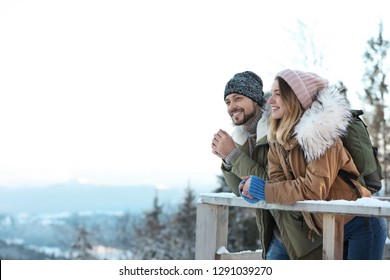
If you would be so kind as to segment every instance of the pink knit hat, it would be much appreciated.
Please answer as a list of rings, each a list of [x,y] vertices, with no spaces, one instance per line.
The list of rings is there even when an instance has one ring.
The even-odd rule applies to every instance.
[[[280,72],[275,76],[280,77],[286,81],[292,89],[299,100],[301,104],[305,110],[310,107],[314,100],[318,92],[319,91],[324,88],[328,85],[328,80],[322,78],[314,73],[308,72],[304,72],[296,70],[285,69]]]

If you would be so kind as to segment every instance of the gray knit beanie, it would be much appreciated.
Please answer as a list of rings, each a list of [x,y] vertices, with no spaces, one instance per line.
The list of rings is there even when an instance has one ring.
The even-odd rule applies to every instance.
[[[262,80],[258,75],[253,72],[249,71],[244,72],[235,74],[229,81],[226,85],[224,93],[224,100],[226,96],[232,93],[238,93],[243,95],[251,99],[259,104],[261,104],[264,95],[263,88],[263,84]]]

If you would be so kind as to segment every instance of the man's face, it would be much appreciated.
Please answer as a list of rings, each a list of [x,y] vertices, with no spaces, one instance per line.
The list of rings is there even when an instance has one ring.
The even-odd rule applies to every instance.
[[[225,101],[227,108],[228,113],[232,120],[235,125],[240,125],[244,124],[255,115],[256,115],[258,106],[256,106],[255,102],[249,98],[243,95],[237,93],[233,93],[226,96]]]

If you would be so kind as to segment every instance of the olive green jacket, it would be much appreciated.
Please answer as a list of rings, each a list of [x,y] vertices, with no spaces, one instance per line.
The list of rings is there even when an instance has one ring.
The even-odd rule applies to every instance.
[[[237,147],[240,149],[240,155],[235,159],[233,161],[231,168],[226,168],[224,164],[220,165],[226,182],[232,191],[236,196],[240,196],[238,189],[239,184],[241,181],[243,176],[255,175],[264,179],[268,179],[267,161],[268,163],[267,156],[269,147],[266,132],[267,132],[266,113],[263,113],[263,116],[258,123],[257,130],[257,138],[255,146],[251,156],[249,154],[248,133],[243,130],[240,126],[236,127],[232,135]],[[263,251],[263,258],[265,258],[265,254],[273,234],[273,227],[274,221],[269,211],[261,209],[256,209],[256,220],[259,231],[259,235]]]

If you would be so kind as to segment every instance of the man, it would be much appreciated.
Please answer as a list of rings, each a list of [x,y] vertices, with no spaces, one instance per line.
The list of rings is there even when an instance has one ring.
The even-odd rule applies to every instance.
[[[214,136],[212,143],[212,152],[222,159],[221,169],[227,184],[235,195],[240,196],[238,186],[244,176],[256,175],[264,179],[268,179],[267,170],[267,155],[268,151],[267,134],[267,118],[266,107],[267,99],[264,95],[263,88],[263,83],[260,77],[256,74],[250,71],[235,74],[226,85],[224,93],[224,99],[227,106],[227,111],[235,126],[232,136],[220,129]],[[263,258],[265,258],[265,251],[270,241],[265,238],[272,235],[273,221],[269,211],[261,209],[257,209],[256,218],[263,250]]]

